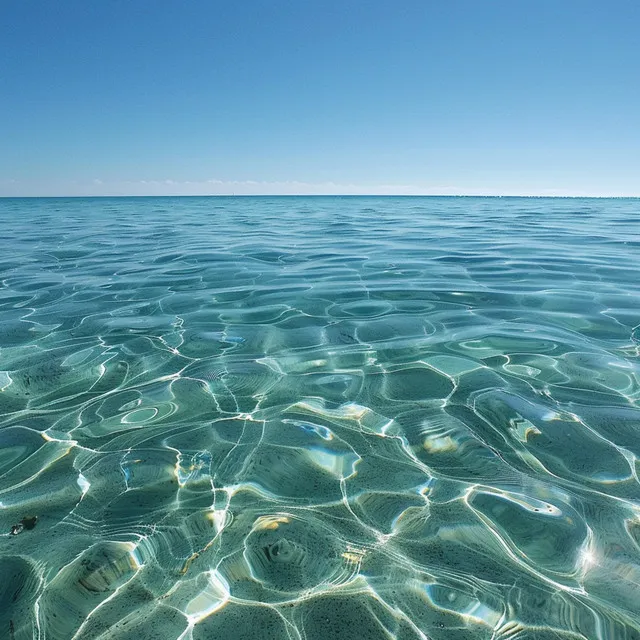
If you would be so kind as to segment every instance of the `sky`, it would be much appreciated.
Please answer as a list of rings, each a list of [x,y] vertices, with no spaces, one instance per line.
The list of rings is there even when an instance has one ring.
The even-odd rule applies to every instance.
[[[0,0],[0,196],[267,194],[378,194],[640,196],[640,2],[633,0],[203,0]]]

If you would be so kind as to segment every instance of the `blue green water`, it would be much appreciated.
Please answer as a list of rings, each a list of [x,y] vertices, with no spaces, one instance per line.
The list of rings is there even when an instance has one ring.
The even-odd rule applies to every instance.
[[[640,637],[640,200],[429,198],[128,198],[0,200],[0,637],[12,640],[235,639],[628,640]]]

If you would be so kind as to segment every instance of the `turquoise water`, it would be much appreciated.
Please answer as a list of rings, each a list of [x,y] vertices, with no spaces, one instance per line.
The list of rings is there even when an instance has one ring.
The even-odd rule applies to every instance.
[[[128,198],[0,200],[0,637],[11,640],[166,639],[628,640],[640,638],[640,200],[428,198]]]

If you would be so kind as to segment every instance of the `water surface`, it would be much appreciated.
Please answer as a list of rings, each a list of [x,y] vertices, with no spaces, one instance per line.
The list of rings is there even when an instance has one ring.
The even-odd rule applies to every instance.
[[[0,637],[15,640],[225,639],[353,640],[631,640],[640,638],[640,200],[429,198],[123,198],[0,200]]]

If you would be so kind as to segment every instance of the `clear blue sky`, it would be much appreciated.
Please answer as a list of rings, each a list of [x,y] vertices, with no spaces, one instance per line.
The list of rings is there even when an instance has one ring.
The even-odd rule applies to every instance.
[[[197,0],[2,0],[0,26],[0,195],[160,194],[201,193],[435,193],[640,195],[640,3],[636,0]]]

